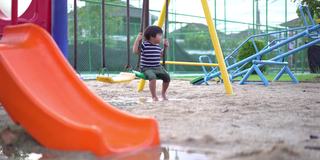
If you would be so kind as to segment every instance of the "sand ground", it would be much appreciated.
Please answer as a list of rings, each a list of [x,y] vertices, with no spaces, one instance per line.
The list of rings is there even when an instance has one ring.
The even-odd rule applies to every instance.
[[[233,84],[235,94],[231,96],[224,95],[224,85],[213,82],[211,85],[192,86],[188,81],[178,80],[173,80],[169,89],[169,101],[152,102],[147,88],[141,93],[136,93],[137,80],[127,84],[107,84],[94,81],[86,81],[86,83],[91,90],[101,96],[105,101],[114,105],[118,108],[137,115],[146,115],[154,117],[158,120],[160,132],[161,140],[163,144],[175,145],[186,147],[189,152],[199,152],[205,154],[208,159],[220,160],[229,159],[255,159],[292,160],[297,159],[315,160],[320,159],[320,83],[306,83],[294,84],[281,82],[277,83],[273,83],[268,87],[254,84],[244,85]],[[0,127],[4,129],[7,125],[14,130],[20,136],[14,147],[23,148],[28,144],[28,151],[48,151],[33,141],[31,137],[24,133],[23,129],[14,126],[3,109],[0,110]],[[6,150],[6,147],[2,146],[2,150]],[[157,86],[162,86],[160,81]]]

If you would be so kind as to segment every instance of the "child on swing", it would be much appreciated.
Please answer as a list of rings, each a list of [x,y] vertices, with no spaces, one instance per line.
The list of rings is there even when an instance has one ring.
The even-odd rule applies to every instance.
[[[140,66],[141,72],[147,77],[145,78],[149,80],[149,87],[153,101],[157,101],[159,100],[156,93],[156,79],[158,78],[162,80],[163,81],[162,88],[162,96],[163,100],[168,100],[166,94],[170,81],[170,77],[167,71],[161,66],[160,62],[163,55],[163,50],[160,46],[159,44],[161,43],[163,32],[161,28],[157,26],[150,26],[148,27],[147,27],[144,33],[144,41],[142,42],[143,37],[143,33],[139,33],[137,37],[133,46],[133,52],[137,54],[140,54]],[[168,48],[169,44],[167,40],[165,39],[163,40],[164,48]]]

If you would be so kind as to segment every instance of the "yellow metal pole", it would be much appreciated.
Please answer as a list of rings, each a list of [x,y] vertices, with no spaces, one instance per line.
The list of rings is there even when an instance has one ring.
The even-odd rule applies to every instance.
[[[214,63],[206,63],[192,62],[176,61],[166,61],[166,64],[171,65],[175,65],[190,66],[202,66],[211,67],[215,67],[219,66],[218,64]],[[161,62],[160,62],[161,64],[163,63]]]
[[[146,81],[147,80],[141,79],[140,80],[138,84],[138,88],[137,91],[139,92],[143,91]]]
[[[158,21],[157,27],[158,26],[162,28],[163,25],[165,20],[166,6],[166,0],[164,0],[164,3],[161,11],[160,14]],[[143,91],[146,81],[147,80],[141,79],[140,80],[138,86],[138,92],[139,92]],[[170,0],[168,0],[169,5],[170,4]]]
[[[162,25],[163,26],[165,21],[166,7],[166,0],[164,0],[164,3],[162,9],[160,13],[160,17],[159,17],[157,26],[161,27],[162,29]],[[170,4],[170,0],[168,0],[169,5]]]
[[[207,0],[201,0],[202,5],[206,19],[208,26],[209,31],[211,39],[215,52],[219,66],[219,68],[221,72],[222,78],[224,82],[225,89],[227,94],[229,95],[233,94],[233,90],[232,87],[226,67],[223,54],[221,48],[220,44],[216,31],[215,27],[213,24],[211,14],[208,5]]]

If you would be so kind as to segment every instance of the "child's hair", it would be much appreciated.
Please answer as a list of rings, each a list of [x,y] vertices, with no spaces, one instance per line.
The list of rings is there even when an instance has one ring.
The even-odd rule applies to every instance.
[[[151,37],[154,37],[152,38],[156,37],[157,34],[163,34],[163,32],[161,28],[157,26],[150,26],[145,29],[144,36],[146,40],[150,40]]]

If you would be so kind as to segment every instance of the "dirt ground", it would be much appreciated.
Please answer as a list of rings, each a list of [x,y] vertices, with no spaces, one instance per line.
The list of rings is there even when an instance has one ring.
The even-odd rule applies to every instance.
[[[163,144],[174,145],[185,147],[190,152],[203,153],[208,159],[221,160],[229,159],[250,160],[256,159],[263,160],[271,159],[276,160],[316,160],[320,159],[320,83],[306,83],[294,84],[281,82],[277,83],[273,83],[268,87],[255,84],[243,85],[233,84],[235,94],[231,96],[224,95],[224,85],[213,82],[209,85],[194,86],[189,84],[189,81],[177,80],[173,80],[169,89],[169,101],[152,102],[147,88],[141,93],[136,93],[137,80],[127,84],[107,84],[94,81],[85,81],[89,88],[103,98],[105,101],[114,105],[118,108],[137,115],[146,115],[154,117],[158,120],[160,132],[161,140]],[[24,146],[27,142],[29,150],[45,150],[32,140],[33,139],[23,132],[23,129],[14,129],[22,138],[14,144],[17,146]],[[0,117],[0,127],[10,126],[10,128],[15,128],[5,112],[1,108]],[[162,85],[159,81],[158,87]],[[7,148],[2,147],[3,151]]]

